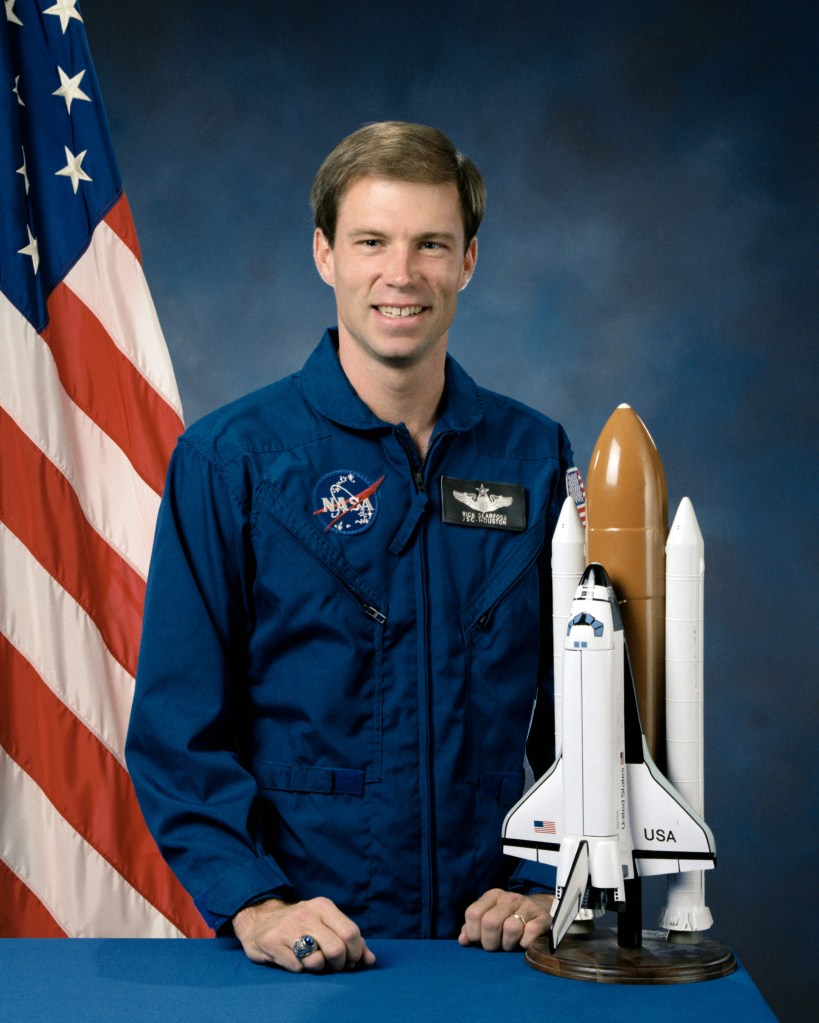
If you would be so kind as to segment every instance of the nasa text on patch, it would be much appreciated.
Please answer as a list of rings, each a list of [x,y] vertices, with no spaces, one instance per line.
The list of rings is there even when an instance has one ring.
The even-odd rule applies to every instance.
[[[475,480],[467,480],[449,477],[441,477],[442,503],[442,519],[444,523],[481,528],[492,528],[520,532],[526,529],[526,510],[525,491],[522,485]]]
[[[379,509],[378,490],[384,479],[383,475],[373,483],[360,473],[348,470],[337,470],[326,474],[318,481],[313,493],[313,515],[323,527],[323,531],[343,536],[354,535],[370,528],[374,522]]]

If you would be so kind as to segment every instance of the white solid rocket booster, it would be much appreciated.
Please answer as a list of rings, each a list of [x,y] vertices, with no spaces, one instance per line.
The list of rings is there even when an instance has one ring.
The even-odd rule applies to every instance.
[[[586,566],[585,543],[585,530],[573,497],[566,497],[553,535],[551,560],[552,576],[552,610],[554,686],[555,756],[560,755],[562,743],[562,728],[563,652],[567,625],[578,584]]]
[[[666,738],[667,772],[670,781],[699,815],[703,815],[704,793],[703,676],[704,655],[703,636],[704,614],[704,543],[690,499],[684,496],[671,526],[666,547]],[[669,940],[688,941],[712,925],[713,921],[704,896],[705,881],[702,870],[669,875],[666,907],[659,923],[669,930]]]

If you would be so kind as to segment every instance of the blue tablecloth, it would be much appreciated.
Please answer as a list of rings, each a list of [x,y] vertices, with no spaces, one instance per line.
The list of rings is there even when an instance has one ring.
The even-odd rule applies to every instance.
[[[631,1023],[642,1020],[658,1023],[681,1020],[711,1023],[771,1021],[776,1019],[742,966],[728,978],[684,985],[646,986],[596,984],[553,977],[527,967],[520,953],[488,953],[446,941],[372,941],[378,964],[366,970],[326,976],[294,975],[249,963],[236,940],[0,939],[0,1020],[4,1023],[95,1023],[218,1021],[309,1023],[363,1023],[387,1021],[414,1023],[528,1023],[550,1020]]]

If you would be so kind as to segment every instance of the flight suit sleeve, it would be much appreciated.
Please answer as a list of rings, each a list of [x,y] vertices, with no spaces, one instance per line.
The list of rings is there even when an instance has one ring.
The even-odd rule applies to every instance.
[[[260,801],[255,778],[243,767],[241,752],[247,639],[253,623],[250,590],[252,555],[247,536],[247,498],[232,493],[219,467],[183,437],[172,456],[160,509],[148,581],[135,692],[126,747],[127,763],[145,819],[162,853],[211,927],[220,928],[244,905],[266,894],[288,897],[291,883],[261,843]]]

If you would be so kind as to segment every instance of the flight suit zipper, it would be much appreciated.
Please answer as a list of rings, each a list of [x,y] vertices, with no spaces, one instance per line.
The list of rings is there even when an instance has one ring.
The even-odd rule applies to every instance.
[[[422,908],[421,935],[425,938],[435,937],[436,891],[435,852],[436,837],[434,813],[432,754],[431,749],[433,693],[430,660],[430,640],[427,571],[426,540],[424,529],[418,529],[418,545],[413,554],[416,561],[416,598],[418,630],[417,660],[418,666],[419,751],[419,770],[422,825],[421,874]],[[395,428],[396,435],[406,455],[416,494],[427,496],[424,475],[430,451],[438,438],[434,430],[424,456],[420,458],[405,425],[401,424]]]

